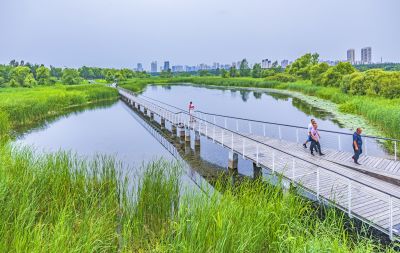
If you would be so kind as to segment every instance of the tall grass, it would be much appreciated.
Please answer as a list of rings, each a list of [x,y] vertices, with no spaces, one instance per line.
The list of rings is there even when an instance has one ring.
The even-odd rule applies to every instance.
[[[9,121],[8,114],[0,110],[0,143],[5,139],[7,138],[9,132],[10,126]]]
[[[60,85],[62,86],[40,87],[30,89],[22,88],[6,88],[0,89],[0,110],[7,114],[12,128],[16,127],[33,123],[33,122],[44,119],[49,116],[56,115],[66,109],[74,106],[83,105],[102,100],[116,99],[118,96],[117,90],[101,85],[90,85],[66,86]]]
[[[119,213],[121,209],[119,203],[120,198],[119,194],[123,188],[119,182],[116,164],[112,159],[98,159],[92,162],[81,160],[68,153],[61,153],[46,155],[38,155],[28,149],[17,149],[9,146],[1,147],[0,166],[0,252],[115,252],[118,248],[118,236],[117,229]]]
[[[26,148],[16,148],[6,144],[0,150],[0,252],[205,252],[376,252],[381,251],[392,252],[393,248],[386,248],[366,236],[346,229],[344,216],[333,210],[327,209],[317,210],[314,206],[291,191],[285,193],[279,188],[260,181],[246,181],[234,188],[224,187],[224,191],[211,193],[207,195],[201,192],[182,189],[180,169],[178,165],[160,161],[149,164],[134,185],[129,177],[122,177],[120,166],[110,158],[98,158],[92,161],[79,159],[68,153],[40,155]]]

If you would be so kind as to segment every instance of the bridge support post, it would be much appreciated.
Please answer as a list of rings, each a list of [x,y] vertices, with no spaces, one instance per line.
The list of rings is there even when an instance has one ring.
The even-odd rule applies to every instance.
[[[153,122],[154,118],[154,114],[151,110],[150,112],[150,118]]]
[[[238,154],[233,152],[234,151],[229,151],[228,170],[233,171],[237,171],[238,169]]]
[[[262,177],[262,170],[261,166],[260,166],[255,163],[253,163],[253,179],[258,179]]]
[[[186,127],[185,134],[185,143],[190,145],[191,138],[190,137],[190,128]]]
[[[177,133],[177,129],[175,124],[172,124],[171,128],[172,136],[174,137]]]
[[[195,131],[195,141],[194,146],[195,152],[199,152],[200,150],[200,133],[199,131]]]
[[[179,133],[180,141],[183,142],[185,141],[185,128],[181,126],[179,126]]]
[[[161,117],[160,124],[162,130],[165,129],[165,118]]]

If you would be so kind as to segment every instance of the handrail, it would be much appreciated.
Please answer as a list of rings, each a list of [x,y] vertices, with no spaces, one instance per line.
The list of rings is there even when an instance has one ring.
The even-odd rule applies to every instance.
[[[352,181],[386,195],[394,198],[400,200],[400,197],[372,186],[350,177],[346,175],[341,174],[333,170],[317,164],[313,162],[309,161],[305,159],[292,154],[280,149],[252,138],[253,137],[246,136],[240,133],[226,128],[213,123],[207,120],[202,119],[196,116],[190,114],[182,110],[180,113],[181,113],[192,116],[192,117],[204,122],[206,122],[210,124],[218,127],[222,129],[240,136],[244,138],[250,139],[252,141],[278,151],[292,157],[304,162],[315,166],[318,167],[342,177]],[[155,104],[145,99],[141,99],[149,103],[154,105]],[[161,108],[160,106],[156,105],[157,107]],[[169,109],[162,108],[162,109],[167,110]]]
[[[240,120],[249,121],[259,123],[282,126],[295,128],[302,129],[307,129],[307,127],[301,126],[292,125],[273,122],[264,121],[252,119],[238,117],[225,115],[211,113],[205,112],[198,110],[195,111],[204,114],[206,114],[215,116],[228,118]],[[370,138],[373,139],[377,139],[393,141],[400,142],[400,140],[398,139],[383,137],[367,135],[362,135],[362,137]],[[339,134],[352,136],[353,134],[352,133],[348,133],[337,131],[318,129],[318,131],[323,132],[325,132]]]
[[[194,111],[197,112],[214,116],[222,117],[240,120],[248,121],[273,125],[289,127],[301,129],[307,129],[307,127],[287,124],[278,123],[252,119],[238,117],[232,116],[227,115],[217,114],[206,112],[199,110]],[[367,135],[362,135],[362,137],[391,141],[400,142],[400,139],[391,138]],[[153,98],[148,97],[144,95],[141,95],[141,96],[158,102],[168,106],[179,110],[184,111],[183,109],[167,103]],[[318,129],[318,131],[345,135],[351,136],[353,135],[352,133],[348,133],[337,131]]]

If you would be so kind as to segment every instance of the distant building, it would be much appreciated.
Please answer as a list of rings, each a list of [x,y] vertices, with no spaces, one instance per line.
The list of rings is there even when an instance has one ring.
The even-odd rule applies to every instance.
[[[370,64],[372,61],[372,51],[371,47],[366,47],[361,49],[361,60],[362,64]]]
[[[169,69],[170,69],[170,65],[169,61],[164,61],[164,65],[163,70],[166,71]]]
[[[262,68],[264,69],[271,68],[272,62],[272,61],[267,59],[263,59],[261,65]]]
[[[137,63],[137,69],[136,70],[140,72],[142,72],[143,71],[143,67],[141,63]]]
[[[282,68],[286,68],[289,64],[289,61],[285,59],[281,61],[281,66]]]
[[[152,63],[151,61],[151,71],[152,73],[156,73],[157,71],[157,61],[153,61]]]
[[[353,49],[348,49],[347,52],[347,62],[352,63],[350,64],[355,64],[355,50]]]
[[[172,72],[183,72],[184,68],[183,66],[179,65],[175,66],[172,66]]]

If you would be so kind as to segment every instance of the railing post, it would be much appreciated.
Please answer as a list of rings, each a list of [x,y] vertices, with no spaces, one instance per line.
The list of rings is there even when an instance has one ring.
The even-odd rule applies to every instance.
[[[242,148],[242,156],[244,160],[245,158],[245,138],[243,138],[243,140],[242,145],[243,143]]]
[[[365,137],[365,155],[368,156],[368,147],[367,142],[368,144],[368,139],[369,138]]]
[[[275,151],[273,151],[272,154],[272,172],[275,173]]]
[[[297,127],[296,130],[296,143],[299,143],[299,132]]]
[[[208,137],[208,124],[206,120],[205,122],[205,135],[207,139]]]
[[[281,126],[278,127],[279,135],[279,139],[282,140],[281,130]]]
[[[317,168],[317,177],[316,188],[317,198],[319,201],[320,189],[320,171],[318,166]]]
[[[348,214],[350,218],[352,217],[351,206],[352,208],[351,203],[352,194],[351,189],[351,182],[349,178],[348,183]]]
[[[226,130],[227,128],[227,120],[225,116],[224,118],[224,126]]]
[[[215,144],[215,123],[213,126],[213,141]]]
[[[397,160],[397,141],[394,141],[394,158],[396,162]]]
[[[292,181],[294,184],[295,176],[295,160],[293,157],[292,162]]]
[[[339,133],[338,136],[338,150],[341,151],[341,138]]]
[[[238,133],[239,129],[238,120],[236,120],[236,130]]]
[[[263,132],[264,138],[266,135],[266,126],[267,125],[263,124]]]
[[[259,146],[257,143],[256,150],[256,163],[258,167],[259,164]]]
[[[233,142],[234,144],[233,139],[233,133],[231,133],[231,149],[233,153],[234,148],[233,147]]]
[[[252,134],[251,122],[249,120],[249,133]]]
[[[393,239],[393,201],[392,196],[389,196],[389,236],[392,241]]]
[[[224,140],[224,129],[222,129],[221,142],[222,147],[223,146]]]

